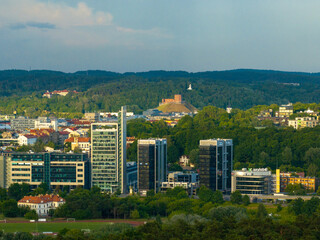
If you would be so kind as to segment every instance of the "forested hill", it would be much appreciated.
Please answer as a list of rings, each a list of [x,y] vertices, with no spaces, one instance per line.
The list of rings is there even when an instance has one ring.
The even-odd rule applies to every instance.
[[[256,105],[267,104],[284,104],[290,102],[320,102],[320,74],[316,73],[285,72],[261,70],[241,70],[219,71],[191,73],[180,71],[154,71],[134,73],[119,73],[104,71],[81,71],[73,73],[66,73],[54,71],[38,70],[33,71],[13,70],[0,71],[0,111],[9,113],[13,110],[22,110],[35,104],[40,110],[80,112],[99,110],[116,111],[122,105],[127,105],[129,110],[139,112],[148,108],[155,108],[162,98],[170,98],[177,93],[182,94],[184,99],[199,109],[208,105],[223,107],[230,105],[234,108],[246,109]],[[56,96],[51,99],[42,99],[41,95],[47,90],[51,91],[63,89],[76,90],[81,93],[63,97]],[[187,92],[187,87],[191,82],[193,90]],[[24,105],[22,107],[19,101],[23,101]],[[27,105],[30,100],[30,106]]]

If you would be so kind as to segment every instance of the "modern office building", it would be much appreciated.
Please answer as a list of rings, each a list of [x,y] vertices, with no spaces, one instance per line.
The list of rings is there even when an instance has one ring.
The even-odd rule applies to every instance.
[[[0,173],[3,173],[0,177],[0,184],[4,182],[5,183],[3,187],[7,188],[14,183],[26,183],[30,184],[31,188],[34,189],[42,183],[46,183],[53,189],[60,187],[61,189],[65,186],[68,186],[73,189],[79,186],[86,188],[90,188],[90,163],[85,154],[71,154],[50,152],[52,153],[15,153],[5,156],[0,156]]]
[[[232,188],[231,192],[238,191],[239,191],[243,194],[269,194],[272,192],[273,188],[273,178],[271,172],[266,168],[256,168],[252,169],[250,168],[248,169],[244,168],[241,170],[237,171],[233,171],[232,178]]]
[[[173,172],[168,174],[168,177],[167,182],[162,182],[161,187],[161,192],[165,192],[169,189],[172,189],[176,187],[181,187],[185,189],[189,196],[196,195],[196,190],[198,189],[199,185],[199,177],[198,173],[192,172],[186,172],[188,173],[180,172]]]
[[[120,113],[119,112],[117,122],[109,122],[93,123],[91,126],[91,180],[92,186],[98,186],[102,191],[114,193],[118,190],[120,190],[122,194],[127,192],[126,163],[126,108],[122,106]]]
[[[231,192],[231,175],[233,167],[233,143],[231,139],[210,139],[208,140],[200,140],[199,153],[199,177],[200,185],[203,185],[214,191],[219,190],[223,192]]]
[[[142,195],[146,195],[147,191],[152,190],[156,192],[160,191],[161,183],[166,181],[167,167],[167,139],[139,139],[138,142],[138,190]]]

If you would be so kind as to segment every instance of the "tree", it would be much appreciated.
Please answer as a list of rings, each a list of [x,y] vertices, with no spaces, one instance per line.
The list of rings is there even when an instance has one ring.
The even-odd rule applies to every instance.
[[[282,211],[282,207],[281,204],[277,204],[277,207],[276,212],[278,212]]]
[[[46,146],[50,147],[54,149],[56,148],[55,144],[53,143],[55,142],[49,141]]]
[[[318,175],[318,171],[319,169],[317,165],[313,163],[311,163],[308,168],[307,171],[308,176],[314,177]]]
[[[201,186],[198,190],[197,195],[201,201],[208,202],[213,200],[213,191],[205,186]]]
[[[5,200],[2,205],[2,211],[5,217],[15,217],[19,216],[20,211],[17,205],[17,201],[13,200],[15,199],[11,199],[9,200]]]
[[[287,192],[291,195],[305,195],[306,193],[306,191],[302,184],[288,184],[285,190],[285,192]]]
[[[127,150],[127,161],[132,161],[136,162],[137,160],[137,140],[135,140],[129,147]]]
[[[320,148],[309,148],[305,153],[305,160],[308,165],[313,164],[311,163],[318,165],[320,164]]]
[[[195,149],[191,150],[189,154],[190,162],[191,163],[195,165],[195,168],[197,168],[199,163],[199,149]]]
[[[23,216],[27,219],[36,220],[38,220],[38,215],[35,210],[32,210],[28,212]]]
[[[6,200],[8,196],[7,195],[7,190],[4,188],[0,188],[0,201],[2,201]]]
[[[262,151],[259,155],[259,165],[262,167],[264,167],[268,162],[270,158],[268,154],[266,152]]]
[[[258,209],[256,215],[257,218],[265,218],[268,214],[266,209],[264,205],[265,204],[260,203],[258,206]]]
[[[293,156],[292,158],[292,152],[291,148],[287,146],[288,147],[285,147],[281,155],[282,155],[282,162],[285,164],[291,164]]]
[[[302,198],[300,198],[293,200],[290,204],[289,206],[289,210],[295,213],[295,215],[297,215],[302,214],[303,210],[304,202]]]
[[[244,195],[242,199],[242,203],[246,206],[248,206],[250,203],[250,199],[248,195]]]
[[[240,192],[241,191],[236,190],[235,192],[231,193],[230,198],[232,204],[241,204],[242,202],[242,196]]]
[[[223,204],[224,202],[223,195],[221,191],[217,190],[213,192],[212,201],[213,202],[219,204]]]
[[[9,198],[15,199],[17,201],[19,200],[28,194],[30,190],[30,185],[25,183],[21,184],[15,183],[13,185],[12,183],[8,189],[8,194]]]
[[[32,240],[33,238],[32,234],[27,232],[17,232],[16,234],[15,232],[14,240]]]
[[[132,211],[131,210],[130,217],[132,219],[139,219],[140,217],[139,211],[136,209]]]

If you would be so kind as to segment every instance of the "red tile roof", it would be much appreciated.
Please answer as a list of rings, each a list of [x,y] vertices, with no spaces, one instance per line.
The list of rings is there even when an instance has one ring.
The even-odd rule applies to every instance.
[[[31,196],[26,196],[17,202],[20,203],[34,203],[38,204],[40,203],[57,202],[65,202],[65,200],[58,195],[53,195],[45,194],[47,195]]]

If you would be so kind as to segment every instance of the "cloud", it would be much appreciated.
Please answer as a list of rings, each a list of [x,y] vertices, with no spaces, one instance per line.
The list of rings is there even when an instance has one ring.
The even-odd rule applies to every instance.
[[[104,11],[98,11],[90,7],[85,2],[80,2],[74,6],[61,2],[34,0],[16,0],[4,1],[0,0],[1,4],[0,13],[0,28],[7,28],[11,30],[20,30],[25,36],[29,34],[30,38],[46,38],[49,40],[69,46],[81,46],[89,48],[95,48],[101,46],[117,46],[121,45],[127,47],[143,47],[145,41],[149,41],[155,39],[170,38],[171,36],[161,29],[154,27],[150,29],[141,29],[127,28],[116,24],[111,13]]]
[[[0,19],[2,23],[6,23],[9,25],[26,22],[33,23],[46,23],[63,28],[69,27],[82,26],[108,25],[112,24],[113,17],[110,13],[106,12],[99,11],[95,11],[82,2],[78,3],[76,7],[69,6],[65,4],[61,3],[47,3],[41,2],[37,0],[12,0],[1,3],[0,15]]]
[[[30,22],[26,23],[19,23],[11,25],[10,28],[16,30],[24,29],[28,27],[32,27],[40,29],[54,29],[57,27],[53,24],[49,23],[33,22]]]

